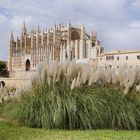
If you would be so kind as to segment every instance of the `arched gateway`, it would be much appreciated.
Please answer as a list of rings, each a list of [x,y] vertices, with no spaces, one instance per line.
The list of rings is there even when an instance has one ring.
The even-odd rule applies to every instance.
[[[26,64],[26,71],[30,71],[30,67],[31,68],[29,59],[27,59]]]

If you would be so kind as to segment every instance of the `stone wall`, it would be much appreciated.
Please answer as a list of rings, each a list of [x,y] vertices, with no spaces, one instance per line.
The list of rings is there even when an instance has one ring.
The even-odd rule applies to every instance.
[[[24,88],[22,89],[26,88],[30,88],[31,86],[31,79],[27,79],[17,78],[0,78],[0,81],[4,81],[5,82],[5,86],[7,87],[11,87]]]
[[[10,72],[10,78],[18,78],[21,79],[19,78],[24,79],[30,79],[37,73],[34,71],[19,71],[15,72]]]

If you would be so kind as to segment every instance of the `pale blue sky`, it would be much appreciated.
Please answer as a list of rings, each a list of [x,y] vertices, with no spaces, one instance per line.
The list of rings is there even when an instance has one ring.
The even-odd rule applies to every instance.
[[[13,31],[15,39],[20,33],[23,20],[25,20],[29,31],[33,25],[34,26],[37,27],[38,23],[44,29],[60,21],[66,24],[70,21],[73,25],[78,26],[85,25],[86,29],[90,32],[91,31],[95,31],[98,33],[98,37],[101,42],[101,45],[107,50],[140,50],[140,0],[84,0],[86,1],[80,0],[0,0],[0,59],[5,60],[7,59],[8,53],[9,42],[10,32]]]

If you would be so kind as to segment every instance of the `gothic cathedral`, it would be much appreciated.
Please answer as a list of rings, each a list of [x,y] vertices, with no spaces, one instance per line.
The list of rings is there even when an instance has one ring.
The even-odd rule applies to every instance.
[[[35,71],[39,63],[43,61],[47,61],[49,63],[53,61],[57,61],[62,62],[66,61],[87,59],[92,60],[96,59],[102,52],[103,54],[103,49],[104,48],[100,47],[100,42],[97,38],[97,34],[92,32],[90,36],[86,31],[84,25],[79,28],[73,27],[70,23],[66,26],[60,25],[62,24],[56,25],[54,27],[47,30],[42,30],[42,32],[38,26],[37,30],[34,29],[30,32],[28,32],[24,21],[22,29],[21,36],[19,37],[15,40],[12,32],[11,34],[10,43],[9,55],[8,66],[9,72],[33,71]]]

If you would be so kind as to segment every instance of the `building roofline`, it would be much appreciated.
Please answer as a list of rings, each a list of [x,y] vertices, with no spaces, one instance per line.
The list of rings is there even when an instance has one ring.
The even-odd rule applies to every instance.
[[[140,50],[136,50],[128,51],[122,51],[118,50],[120,51],[114,51],[106,52],[100,55],[99,57],[100,57],[108,55],[113,55],[126,54],[136,53],[140,53]]]

